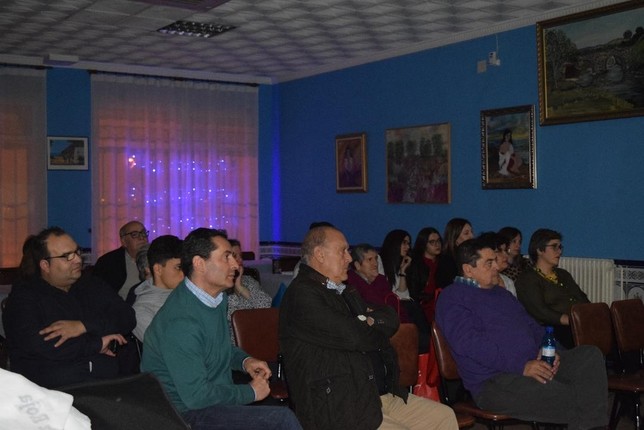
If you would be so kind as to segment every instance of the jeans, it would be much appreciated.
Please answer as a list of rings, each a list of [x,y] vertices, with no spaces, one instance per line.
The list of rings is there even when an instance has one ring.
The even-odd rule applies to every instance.
[[[253,406],[231,405],[216,405],[201,409],[188,411],[182,414],[184,419],[190,426],[192,430],[255,430],[301,430],[302,428],[294,414],[288,407],[282,406]]]

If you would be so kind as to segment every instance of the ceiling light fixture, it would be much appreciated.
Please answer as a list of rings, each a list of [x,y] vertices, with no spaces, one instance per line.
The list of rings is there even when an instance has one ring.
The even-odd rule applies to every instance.
[[[235,26],[219,24],[208,24],[186,21],[177,21],[169,25],[158,29],[157,32],[168,34],[173,34],[197,37],[209,38],[223,33],[236,28]]]

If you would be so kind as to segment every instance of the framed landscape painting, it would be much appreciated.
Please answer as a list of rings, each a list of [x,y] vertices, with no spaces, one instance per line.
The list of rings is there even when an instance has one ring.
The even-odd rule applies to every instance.
[[[535,159],[534,105],[527,105],[508,108],[485,110],[481,112],[481,149],[482,171],[482,189],[536,188]]]
[[[540,121],[542,125],[606,119],[644,115],[644,1],[629,1],[623,3],[537,23],[538,74],[539,86]]]
[[[386,130],[387,203],[450,203],[450,123],[445,123]]]

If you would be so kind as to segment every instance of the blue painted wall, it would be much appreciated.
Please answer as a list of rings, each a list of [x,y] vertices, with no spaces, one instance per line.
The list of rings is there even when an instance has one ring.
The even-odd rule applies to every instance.
[[[537,190],[482,190],[480,183],[480,110],[531,104],[538,105],[536,43],[534,26],[498,34],[501,67],[489,67],[486,73],[476,74],[476,63],[497,47],[494,35],[402,57],[276,85],[260,87],[259,130],[260,181],[260,241],[300,241],[312,220],[330,220],[345,231],[351,243],[366,241],[379,245],[388,229],[405,228],[414,236],[421,227],[431,224],[442,230],[447,220],[457,215],[471,219],[477,232],[514,224],[528,237],[536,227],[546,226],[563,231],[567,255],[644,260],[644,251],[639,239],[644,231],[644,191],[641,178],[644,170],[643,117],[541,127],[537,126]],[[452,130],[452,203],[448,205],[392,205],[385,202],[385,159],[384,136],[387,128],[449,122]],[[68,69],[48,70],[48,135],[91,137],[91,87],[88,72]],[[57,224],[71,232],[81,246],[90,247],[91,195],[91,163],[89,171],[48,171],[48,224]],[[368,158],[368,192],[363,194],[336,194],[335,189],[335,135],[366,131]]]
[[[91,137],[91,98],[90,77],[87,71],[67,69],[52,69],[47,71],[47,136]],[[72,235],[81,247],[91,247],[91,181],[90,170],[49,170],[47,175],[48,189],[48,224],[61,226]],[[91,169],[91,138],[89,142],[90,162],[89,168]]]
[[[424,226],[436,226],[441,232],[447,220],[456,216],[471,219],[476,233],[512,224],[524,232],[524,252],[530,235],[538,227],[553,228],[564,233],[565,255],[644,260],[644,250],[639,239],[644,231],[643,143],[644,117],[546,126],[536,128],[537,172],[537,190],[481,190],[480,110],[531,104],[538,105],[536,35],[533,26],[498,34],[500,67],[489,67],[486,73],[476,73],[476,63],[496,48],[496,37],[490,36],[388,60],[280,84],[269,95],[280,111],[272,119],[278,123],[261,125],[279,131],[279,142],[269,144],[279,148],[279,183],[280,203],[273,202],[273,194],[265,192],[260,196],[260,218],[273,217],[270,223],[262,222],[260,240],[300,241],[312,220],[328,220],[344,230],[350,243],[366,241],[379,246],[388,230],[402,227],[414,235]],[[447,205],[386,204],[385,192],[385,153],[384,138],[386,129],[444,122],[451,123],[452,203]],[[363,194],[338,194],[335,190],[335,136],[353,132],[367,132],[368,192]]]

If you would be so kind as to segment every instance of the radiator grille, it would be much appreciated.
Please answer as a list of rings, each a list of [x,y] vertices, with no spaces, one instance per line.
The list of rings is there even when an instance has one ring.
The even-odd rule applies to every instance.
[[[604,302],[610,305],[613,301],[621,298],[619,292],[616,288],[615,277],[616,266],[613,260],[609,259],[580,258],[576,257],[562,257],[559,263],[559,267],[571,273],[573,277],[582,290],[586,293],[591,302]]]

